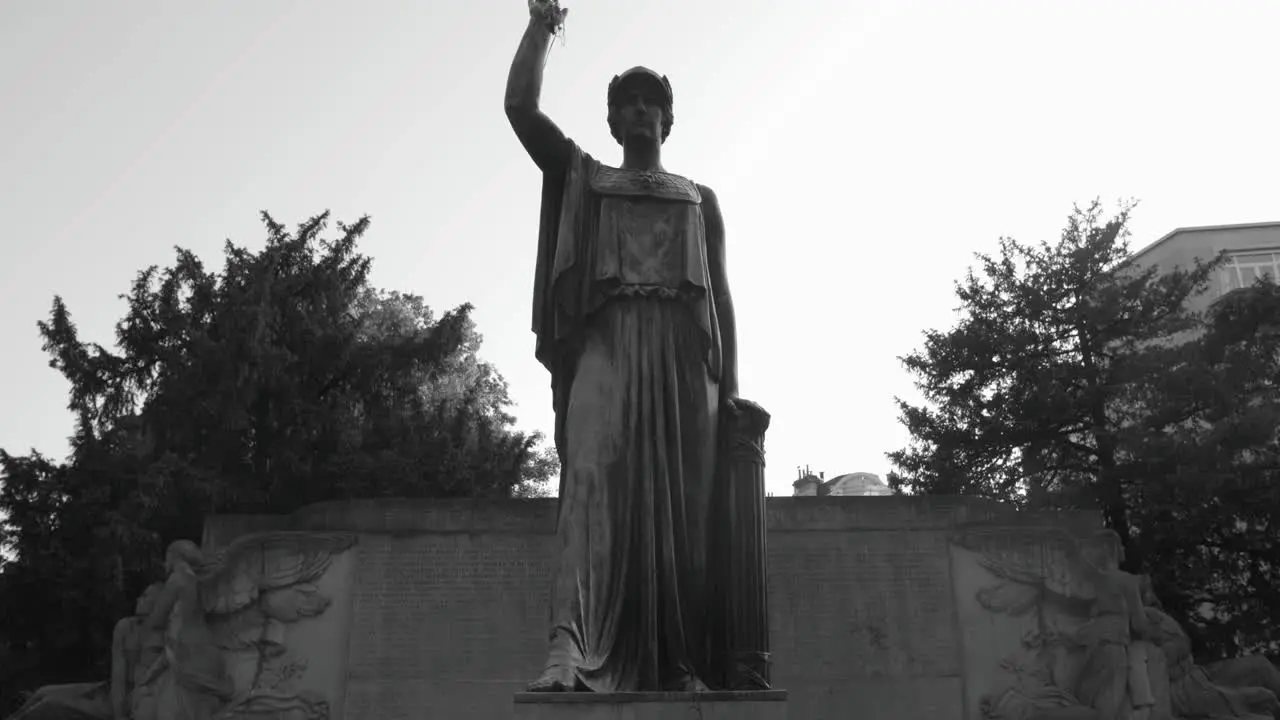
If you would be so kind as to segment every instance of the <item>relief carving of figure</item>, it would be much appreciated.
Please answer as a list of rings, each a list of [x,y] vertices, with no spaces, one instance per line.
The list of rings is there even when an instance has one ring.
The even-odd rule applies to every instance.
[[[149,586],[138,599],[135,615],[119,621],[114,629],[111,680],[106,682],[43,686],[8,720],[230,720],[237,718],[284,720],[327,720],[329,709],[326,698],[289,687],[306,669],[305,659],[288,660],[285,639],[286,625],[322,614],[332,602],[316,585],[336,557],[356,544],[355,535],[338,533],[272,532],[243,536],[209,559],[192,541],[172,542],[165,557],[166,581]],[[250,671],[242,677],[230,672],[229,660],[248,657]]]
[[[171,718],[177,720],[208,720],[232,698],[233,687],[226,673],[222,649],[208,621],[200,591],[202,574],[206,577],[210,569],[197,545],[184,539],[170,545],[165,557],[166,582],[147,622],[151,628],[164,628],[164,650],[146,670],[140,682],[130,695],[130,706],[145,707],[151,716],[141,716],[135,720]]]
[[[1223,687],[1236,688],[1261,688],[1280,698],[1280,670],[1270,660],[1260,655],[1247,655],[1241,657],[1222,660],[1204,666],[1205,671],[1214,682]]]
[[[1017,677],[1016,685],[983,698],[984,715],[995,720],[1261,720],[1280,717],[1280,704],[1274,688],[1280,687],[1280,672],[1263,657],[1243,658],[1217,663],[1218,677],[1193,661],[1190,641],[1178,623],[1164,612],[1148,578],[1118,570],[1123,556],[1118,536],[1106,530],[1080,540],[1062,530],[1018,527],[979,527],[959,532],[952,540],[959,546],[979,553],[979,563],[999,580],[978,592],[978,602],[989,610],[1019,617],[1034,616],[1036,626],[1023,638],[1023,654],[1007,659],[1002,666]]]
[[[147,621],[164,586],[160,582],[149,585],[138,599],[135,616],[117,622],[113,638],[112,675],[110,686],[111,706],[114,720],[123,720],[151,715],[152,694],[144,691],[134,695],[133,691],[144,684],[145,673],[163,653],[165,640],[163,630],[152,627]]]
[[[177,541],[170,546],[165,557],[168,577],[147,621],[151,627],[164,630],[164,650],[151,664],[129,696],[135,720],[210,720],[214,718],[288,718],[292,720],[322,720],[329,715],[325,699],[280,688],[281,672],[272,665],[285,655],[284,630],[287,624],[322,614],[331,602],[315,585],[335,557],[355,544],[354,535],[279,532],[254,534],[240,538],[210,560],[191,541]],[[234,653],[250,653],[254,669],[249,679],[238,684],[229,671],[228,660]]]
[[[1025,675],[1018,687],[985,701],[987,715],[994,718],[1091,717],[1100,720],[1166,720],[1170,718],[1167,673],[1160,658],[1150,662],[1154,651],[1137,576],[1118,570],[1123,554],[1118,535],[1104,530],[1080,541],[1064,531],[1048,529],[1029,532],[1023,528],[988,528],[957,535],[956,544],[980,553],[979,563],[1000,580],[979,592],[978,601],[989,610],[1020,616],[1035,614],[1036,628],[1024,643],[1033,653],[1032,668],[1016,667],[1016,674]]]
[[[1082,544],[1076,571],[1083,580],[1079,586],[1086,591],[1078,595],[1092,600],[1088,620],[1073,634],[1065,637],[1083,651],[1083,662],[1074,692],[1083,704],[1097,710],[1101,720],[1132,718],[1138,720],[1149,719],[1156,704],[1148,663],[1152,646],[1147,640],[1150,634],[1141,598],[1138,577],[1119,570],[1124,553],[1117,534],[1105,530]]]

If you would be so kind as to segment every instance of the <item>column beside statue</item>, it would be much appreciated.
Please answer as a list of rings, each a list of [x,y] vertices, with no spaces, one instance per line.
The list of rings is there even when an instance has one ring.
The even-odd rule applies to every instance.
[[[713,615],[712,642],[713,683],[726,690],[764,690],[770,687],[770,666],[767,587],[767,521],[764,482],[764,436],[770,422],[770,415],[760,405],[739,399],[734,402],[734,411],[723,415],[716,488],[712,504],[716,519],[711,547]]]

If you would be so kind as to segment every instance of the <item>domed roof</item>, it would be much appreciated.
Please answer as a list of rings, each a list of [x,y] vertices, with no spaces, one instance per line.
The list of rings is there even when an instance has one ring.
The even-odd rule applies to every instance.
[[[838,476],[827,482],[829,496],[885,496],[893,494],[891,490],[875,473],[857,472]]]

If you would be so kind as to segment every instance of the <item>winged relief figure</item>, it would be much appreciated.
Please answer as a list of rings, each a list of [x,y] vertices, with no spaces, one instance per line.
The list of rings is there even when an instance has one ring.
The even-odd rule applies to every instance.
[[[165,566],[168,577],[147,621],[152,627],[164,629],[164,652],[152,663],[130,695],[129,705],[134,720],[208,720],[227,718],[279,718],[291,720],[323,720],[329,716],[326,699],[280,688],[289,673],[273,666],[285,653],[285,629],[288,624],[323,613],[332,601],[316,585],[336,557],[356,544],[356,535],[343,533],[269,532],[243,536],[212,557],[207,557],[195,543],[181,539],[167,548]],[[247,655],[252,659],[252,672],[229,673],[228,658]]]
[[[977,600],[985,609],[1018,617],[1034,617],[1034,627],[1023,640],[1035,657],[1029,668],[1011,661],[1010,666],[1026,683],[983,701],[989,718],[1090,717],[1100,720],[1163,720],[1168,717],[1168,676],[1163,667],[1149,663],[1154,650],[1143,605],[1139,577],[1118,569],[1124,553],[1118,535],[1107,529],[1081,539],[1060,528],[1013,526],[988,526],[964,529],[953,537],[954,544],[977,553],[979,564],[998,580],[978,592]]]

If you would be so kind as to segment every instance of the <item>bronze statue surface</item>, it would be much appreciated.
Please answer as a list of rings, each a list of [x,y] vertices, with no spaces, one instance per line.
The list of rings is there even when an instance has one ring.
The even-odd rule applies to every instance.
[[[575,145],[539,108],[542,74],[550,41],[568,13],[554,1],[530,0],[530,20],[511,67],[506,92],[505,110],[515,133],[544,176],[533,310],[537,357],[551,373],[556,420],[555,441],[562,464],[548,662],[530,691],[596,691],[703,690],[720,683],[726,648],[712,647],[724,613],[710,598],[717,542],[712,529],[724,419],[749,406],[737,401],[736,325],[725,269],[725,231],[716,194],[706,186],[665,170],[660,151],[673,126],[673,93],[668,79],[643,66],[615,76],[607,91],[608,125],[623,151],[620,167],[604,165]],[[763,536],[763,512],[758,523],[726,530]],[[749,648],[756,658],[768,657],[761,647]],[[765,635],[737,630],[740,637]]]

